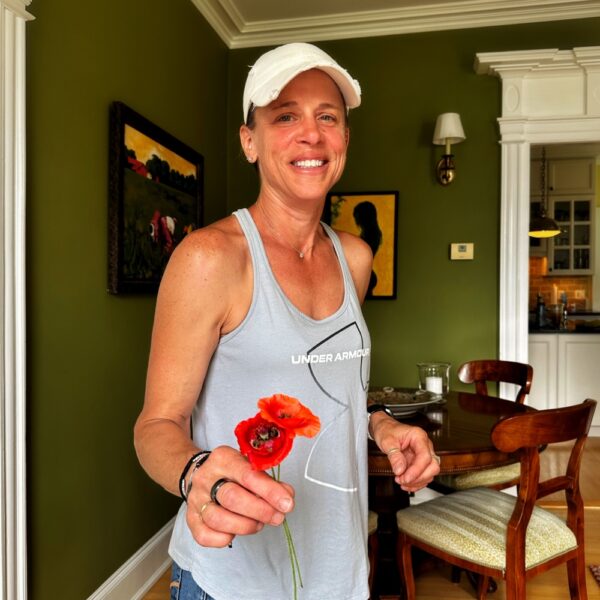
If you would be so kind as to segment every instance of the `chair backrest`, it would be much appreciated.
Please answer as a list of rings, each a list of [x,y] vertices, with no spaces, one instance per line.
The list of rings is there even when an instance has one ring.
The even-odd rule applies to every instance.
[[[579,544],[583,544],[583,502],[579,487],[579,475],[582,453],[596,406],[596,400],[587,399],[581,404],[561,408],[528,412],[502,419],[493,427],[491,435],[492,441],[499,450],[510,453],[518,452],[521,464],[521,476],[517,502],[508,526],[507,535],[507,548],[515,548],[518,555],[525,547],[525,534],[536,500],[551,493],[565,489],[567,501],[567,523],[576,536]],[[566,473],[542,482],[539,481],[540,471],[539,453],[547,444],[575,440],[568,463]]]
[[[464,383],[475,383],[476,393],[483,395],[488,395],[487,382],[502,382],[515,384],[520,386],[515,401],[522,404],[530,390],[533,376],[533,368],[528,364],[517,362],[489,359],[491,360],[476,360],[465,362],[459,367],[458,374],[459,379]]]

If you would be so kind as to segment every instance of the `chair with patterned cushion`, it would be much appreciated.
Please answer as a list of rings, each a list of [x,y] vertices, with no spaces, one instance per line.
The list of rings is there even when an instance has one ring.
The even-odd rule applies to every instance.
[[[530,390],[533,376],[533,368],[528,364],[516,362],[499,360],[475,360],[463,363],[458,370],[458,377],[464,383],[474,383],[476,392],[481,395],[488,396],[487,382],[508,383],[518,385],[515,401],[522,404]],[[457,474],[442,475],[435,478],[429,487],[441,493],[448,493],[480,486],[484,486],[499,490],[518,484],[519,476],[519,463],[515,463],[503,466]]]
[[[584,550],[584,510],[579,485],[579,475],[582,453],[596,405],[596,400],[587,400],[581,404],[562,408],[528,412],[499,420],[492,430],[492,441],[499,451],[519,454],[521,475],[517,498],[503,492],[482,487],[449,494],[397,512],[398,538],[398,563],[403,575],[404,599],[415,599],[415,584],[412,569],[412,547],[417,547],[452,564],[479,574],[478,599],[483,600],[486,596],[489,577],[505,578],[506,600],[524,600],[526,596],[526,580],[566,561],[570,594],[571,599],[587,598],[585,579],[586,574]],[[566,474],[540,482],[540,448],[546,445],[575,440],[568,462]],[[566,521],[535,504],[537,499],[565,489],[567,508]]]
[[[377,533],[378,523],[378,515],[376,512],[369,510],[368,515],[368,555],[370,571],[369,572],[369,585],[370,595],[372,598],[375,571],[378,558],[379,546]]]

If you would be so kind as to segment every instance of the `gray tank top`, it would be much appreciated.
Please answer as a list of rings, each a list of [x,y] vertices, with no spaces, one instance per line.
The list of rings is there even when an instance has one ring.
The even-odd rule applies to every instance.
[[[297,597],[304,600],[364,600],[368,598],[367,523],[367,438],[366,393],[368,387],[370,360],[370,338],[338,236],[327,225],[322,224],[337,254],[344,281],[344,299],[337,311],[325,319],[315,320],[299,311],[287,298],[278,284],[271,269],[258,231],[248,210],[234,212],[247,239],[253,263],[253,296],[248,314],[237,328],[221,338],[210,364],[201,394],[193,415],[193,437],[199,447],[208,449],[225,444],[237,448],[234,430],[238,422],[257,414],[257,399],[279,393],[295,396],[321,419],[321,430],[315,438],[297,437],[291,452],[281,464],[281,479],[294,486],[296,507],[288,519],[297,552],[304,585]],[[198,585],[216,600],[289,600],[292,596],[292,578],[283,528],[266,526],[259,534],[235,537],[232,548],[215,549],[202,547],[193,540],[185,520],[186,505],[182,504],[177,517],[169,549],[170,556],[184,569],[191,571]]]

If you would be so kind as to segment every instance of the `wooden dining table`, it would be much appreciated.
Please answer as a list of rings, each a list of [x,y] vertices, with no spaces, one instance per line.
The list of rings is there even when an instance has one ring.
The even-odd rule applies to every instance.
[[[495,448],[491,440],[491,430],[499,419],[535,409],[520,404],[495,397],[460,391],[450,391],[439,402],[425,405],[412,414],[395,417],[403,422],[423,428],[427,432],[440,459],[440,474],[453,474],[509,464],[515,461],[515,456],[501,452]],[[375,573],[375,590],[382,599],[400,598],[400,583],[396,560],[396,512],[410,504],[410,495],[402,490],[395,482],[388,458],[371,440],[369,446],[369,508],[378,513],[379,558]],[[394,388],[398,392],[411,393],[415,391],[407,388]],[[377,388],[370,392],[378,392]]]

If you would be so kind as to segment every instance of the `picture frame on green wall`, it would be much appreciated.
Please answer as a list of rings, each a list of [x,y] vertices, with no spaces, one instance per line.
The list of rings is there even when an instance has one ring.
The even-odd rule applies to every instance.
[[[374,256],[373,268],[366,299],[396,299],[397,226],[398,212],[398,191],[377,191],[375,192],[330,192],[327,196],[322,220],[335,229],[352,233],[360,237],[370,246]]]
[[[203,186],[204,164],[202,155],[122,102],[114,101],[110,107],[109,190],[108,217],[108,292],[113,294],[126,293],[155,293],[158,289],[163,272],[174,249],[189,232],[202,226],[203,214]]]

